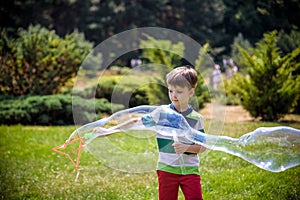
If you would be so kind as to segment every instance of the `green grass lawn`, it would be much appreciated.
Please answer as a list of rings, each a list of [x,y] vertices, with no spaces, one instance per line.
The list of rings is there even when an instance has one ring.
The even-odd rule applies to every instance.
[[[79,169],[80,173],[76,182],[77,173],[73,166],[65,157],[53,152],[52,148],[63,143],[75,128],[74,126],[55,127],[51,126],[20,126],[0,126],[0,176],[1,180],[0,199],[119,199],[157,199],[157,184],[156,173],[154,169],[145,173],[128,173],[113,169],[86,151],[82,151],[81,162]],[[239,158],[216,151],[208,151],[201,157],[201,181],[204,199],[210,200],[225,199],[276,199],[280,200],[293,199],[300,199],[300,167],[293,168],[280,173],[274,173],[263,170]],[[300,123],[288,124],[283,124],[252,122],[244,122],[242,123],[225,123],[224,128],[224,133],[236,137],[262,126],[268,126],[285,125],[300,128]],[[123,136],[113,136],[124,148],[131,149],[130,145],[137,147],[131,151],[142,149],[145,144],[136,142]],[[146,141],[151,144],[151,148],[155,151],[155,138],[152,137]],[[118,162],[126,163],[129,159],[125,157]],[[184,199],[180,192],[180,199]]]

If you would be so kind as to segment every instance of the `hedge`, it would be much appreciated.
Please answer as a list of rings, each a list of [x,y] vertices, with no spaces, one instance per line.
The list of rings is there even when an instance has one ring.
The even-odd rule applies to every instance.
[[[110,115],[112,110],[119,110],[125,108],[121,105],[117,104],[112,104],[107,100],[103,98],[101,99],[96,99],[94,108],[94,102],[91,100],[86,100],[82,98],[77,96],[73,97],[70,95],[57,94],[59,95],[30,96],[23,96],[15,98],[9,99],[0,99],[0,124],[6,124],[10,125],[13,124],[36,125],[69,125],[74,124],[72,108],[72,98],[75,98],[76,105],[75,106],[82,112],[81,117],[82,123],[87,123],[95,120],[95,113],[96,111],[97,119],[101,118],[101,113],[106,113]],[[92,103],[87,103],[89,101]]]

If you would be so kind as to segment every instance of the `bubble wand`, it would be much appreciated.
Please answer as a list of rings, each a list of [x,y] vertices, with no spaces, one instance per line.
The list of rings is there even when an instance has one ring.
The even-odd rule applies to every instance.
[[[193,142],[201,145],[209,149],[220,151],[239,157],[255,165],[260,168],[273,172],[280,172],[300,164],[300,130],[293,128],[284,126],[274,127],[262,127],[258,128],[252,132],[245,134],[238,138],[233,138],[226,136],[219,136],[203,133],[190,127],[182,115],[171,109],[165,106],[140,106],[117,112],[111,116],[83,126],[74,131],[64,145],[58,146],[52,150],[59,152],[59,148],[65,147],[74,140],[78,140],[82,142],[78,149],[79,155],[81,149],[87,147],[91,142],[97,138],[107,136],[117,132],[125,132],[129,130],[149,130],[157,132],[165,136],[175,137],[184,137]],[[176,119],[177,128],[171,126],[175,123],[167,120],[161,120],[161,114],[173,115],[172,119]],[[72,162],[75,167],[79,165],[79,158],[76,163]],[[108,125],[113,125],[108,128],[103,128]]]

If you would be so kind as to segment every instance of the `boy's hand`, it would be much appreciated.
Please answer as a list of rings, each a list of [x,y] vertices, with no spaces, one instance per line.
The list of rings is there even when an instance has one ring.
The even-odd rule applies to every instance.
[[[107,131],[107,129],[102,127],[97,127],[93,129],[93,133],[103,132]]]
[[[200,153],[204,152],[206,149],[206,148],[200,145],[196,144],[191,145],[179,143],[180,142],[175,142],[171,145],[173,146],[176,153],[178,154],[182,154],[186,152],[195,153],[197,154]]]
[[[173,146],[176,153],[179,154],[184,154],[182,153],[186,152],[190,145],[183,144],[178,142],[175,142],[171,145]]]

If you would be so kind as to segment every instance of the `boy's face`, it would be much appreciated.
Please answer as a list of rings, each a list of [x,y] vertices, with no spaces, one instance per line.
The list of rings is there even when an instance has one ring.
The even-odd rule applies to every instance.
[[[188,108],[188,104],[190,97],[192,97],[194,93],[194,88],[190,89],[188,87],[184,87],[173,85],[168,85],[168,90],[169,98],[174,105],[177,110],[187,109]]]

